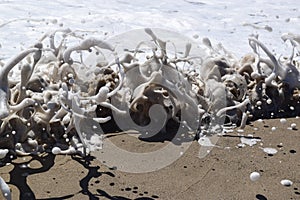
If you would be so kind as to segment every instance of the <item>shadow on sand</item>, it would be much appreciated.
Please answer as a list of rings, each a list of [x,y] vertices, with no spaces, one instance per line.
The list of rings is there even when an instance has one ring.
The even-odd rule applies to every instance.
[[[38,156],[34,155],[27,161],[19,163],[14,163],[12,160],[11,164],[15,167],[9,172],[10,177],[10,181],[7,183],[17,187],[20,194],[19,199],[24,200],[33,200],[37,199],[35,193],[31,188],[27,181],[28,176],[45,172],[51,169],[55,164],[55,155],[50,153],[42,156]],[[43,200],[55,200],[72,199],[76,194],[81,193],[87,196],[92,200],[100,199],[100,196],[103,196],[103,192],[95,194],[89,191],[88,185],[91,179],[98,177],[105,173],[106,174],[113,177],[116,176],[110,172],[99,172],[100,166],[91,166],[91,161],[95,159],[94,157],[90,156],[83,157],[75,156],[71,156],[73,160],[77,161],[81,165],[88,170],[86,176],[79,181],[81,190],[76,193],[67,195],[48,198],[43,198]],[[41,162],[42,167],[38,168],[39,169],[34,169],[27,167],[29,163],[34,160]],[[126,198],[120,197],[120,199],[126,199]]]
[[[27,181],[28,176],[36,174],[43,173],[51,169],[55,164],[55,155],[50,153],[48,154],[44,154],[41,156],[34,155],[30,157],[30,159],[23,162],[17,163],[11,161],[11,163],[14,167],[9,173],[10,177],[10,181],[6,183],[16,186],[18,189],[20,194],[19,197],[20,200],[33,200],[38,199],[33,191]],[[41,200],[55,200],[74,199],[76,194],[82,194],[87,196],[87,199],[94,200],[104,199],[119,200],[126,200],[130,198],[119,196],[113,196],[109,194],[105,191],[101,189],[96,189],[97,193],[93,193],[89,190],[89,186],[91,179],[100,177],[101,175],[105,174],[112,177],[116,175],[109,171],[105,172],[99,172],[100,166],[92,166],[91,163],[96,157],[90,156],[83,157],[72,155],[71,158],[86,169],[88,170],[86,176],[79,180],[79,184],[81,188],[81,190],[75,193],[62,196],[56,196],[48,198],[38,198]],[[35,160],[41,163],[42,167],[35,169],[29,168],[28,164]],[[140,197],[135,200],[151,200],[154,198],[148,197]]]

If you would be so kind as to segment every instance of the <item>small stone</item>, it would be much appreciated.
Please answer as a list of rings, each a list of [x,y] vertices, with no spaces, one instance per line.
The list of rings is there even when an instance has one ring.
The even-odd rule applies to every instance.
[[[256,181],[260,178],[260,174],[257,172],[252,172],[250,175],[250,180],[254,182],[255,181]]]
[[[288,187],[292,185],[293,183],[293,182],[287,179],[283,179],[283,181],[282,179],[280,183],[284,186],[287,186]]]
[[[291,126],[291,127],[294,131],[297,127],[296,123],[292,123]]]

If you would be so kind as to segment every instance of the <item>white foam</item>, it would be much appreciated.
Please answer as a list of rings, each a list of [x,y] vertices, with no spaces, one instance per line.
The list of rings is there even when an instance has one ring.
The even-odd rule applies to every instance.
[[[245,144],[249,146],[253,146],[253,145],[257,144],[257,142],[261,141],[261,139],[253,138],[249,138],[241,137],[240,140],[242,144]]]
[[[0,149],[0,159],[2,159],[6,156],[9,151],[8,149]]]
[[[242,1],[230,0],[225,2],[217,0],[211,1],[204,0],[199,3],[194,3],[194,1],[176,1],[168,0],[164,1],[156,0],[149,1],[143,0],[137,1],[121,0],[104,0],[101,4],[96,0],[92,0],[84,4],[79,0],[67,1],[53,0],[44,2],[37,7],[35,0],[27,0],[23,1],[18,0],[14,1],[3,1],[0,10],[1,50],[0,57],[11,57],[21,48],[20,45],[27,47],[34,43],[41,33],[59,28],[62,26],[89,31],[89,33],[97,35],[116,34],[138,27],[156,27],[165,28],[178,31],[191,37],[194,35],[208,36],[217,41],[221,41],[230,49],[234,49],[237,53],[242,54],[249,50],[246,40],[251,33],[260,34],[262,39],[278,51],[284,51],[284,48],[279,47],[280,43],[273,38],[280,38],[282,32],[298,32],[298,27],[294,25],[299,23],[299,18],[294,18],[292,23],[285,22],[283,27],[283,19],[289,19],[293,16],[297,15],[299,4],[292,0],[279,0],[274,3],[269,3],[266,1]],[[263,28],[257,28],[253,22],[260,22],[259,25]],[[272,27],[272,32],[267,31],[266,27]],[[238,8],[243,8],[243,12],[238,12]],[[241,26],[244,24],[249,24],[252,26]],[[242,38],[246,42],[239,42]],[[268,9],[266,9],[266,3],[268,3]]]
[[[207,137],[200,137],[198,141],[198,143],[202,146],[211,147],[216,146],[210,142],[212,141]]]
[[[4,181],[2,177],[0,177],[0,188],[4,197],[7,199],[5,200],[11,200],[11,194],[10,189],[6,182]]]
[[[265,153],[272,155],[273,155],[277,153],[279,151],[274,148],[266,147],[267,148],[262,148]]]
[[[288,121],[284,118],[281,118],[280,121],[283,125],[284,124]]]

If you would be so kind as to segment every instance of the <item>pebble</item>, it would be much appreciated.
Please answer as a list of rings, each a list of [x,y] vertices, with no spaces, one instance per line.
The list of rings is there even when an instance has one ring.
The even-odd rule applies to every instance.
[[[282,179],[280,183],[284,186],[287,186],[288,187],[292,185],[293,183],[293,182],[287,179],[283,179],[283,181]]]
[[[257,172],[252,172],[250,175],[250,180],[254,182],[255,181],[256,181],[260,178],[260,174]]]
[[[296,123],[292,123],[291,126],[292,129],[296,129],[297,127]]]

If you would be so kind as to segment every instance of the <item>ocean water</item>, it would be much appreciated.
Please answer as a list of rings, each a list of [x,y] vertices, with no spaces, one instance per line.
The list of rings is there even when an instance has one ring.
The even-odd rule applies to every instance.
[[[19,51],[32,45],[46,33],[58,29],[65,28],[69,28],[80,31],[80,33],[97,37],[103,39],[137,28],[153,27],[169,29],[195,39],[200,42],[204,36],[210,38],[213,44],[221,43],[238,57],[240,57],[251,50],[248,44],[248,37],[254,34],[258,34],[260,39],[272,50],[279,54],[289,55],[291,50],[289,44],[284,44],[280,37],[283,33],[289,32],[297,34],[300,32],[300,2],[292,0],[231,0],[227,1],[213,0],[177,0],[179,1],[167,0],[163,1],[159,0],[138,0],[134,1],[124,0],[93,0],[85,1],[75,0],[71,1],[67,0],[53,0],[49,1],[35,0],[0,0],[0,60],[5,60],[17,54]]]

